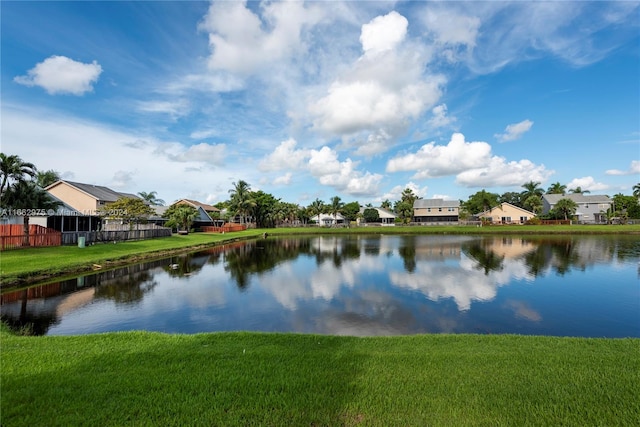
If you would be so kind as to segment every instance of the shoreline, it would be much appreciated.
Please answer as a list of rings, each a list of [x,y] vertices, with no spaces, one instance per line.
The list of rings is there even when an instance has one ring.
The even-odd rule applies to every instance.
[[[270,236],[335,235],[360,235],[365,234],[388,235],[469,235],[488,236],[511,235],[536,237],[602,236],[640,235],[640,226],[611,226],[574,225],[570,226],[496,226],[476,228],[455,226],[435,226],[413,227],[301,228],[252,229],[226,234],[196,233],[186,236],[176,236],[139,241],[123,242],[117,245],[101,244],[82,249],[72,246],[20,249],[0,253],[0,268],[2,272],[0,283],[0,291],[12,291],[48,281],[60,280],[90,271],[105,271],[129,264],[168,257],[197,251],[242,240],[262,238],[265,229]],[[40,267],[25,268],[24,263],[32,264],[35,257],[44,258],[45,253],[47,257]],[[85,256],[76,262],[72,260],[79,255],[78,250],[83,250]],[[97,252],[93,256],[87,252]],[[60,263],[61,258],[67,262]]]

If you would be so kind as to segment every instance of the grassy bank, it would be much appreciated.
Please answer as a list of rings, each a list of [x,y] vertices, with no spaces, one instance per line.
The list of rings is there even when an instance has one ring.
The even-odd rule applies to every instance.
[[[2,331],[1,422],[3,426],[134,425],[227,425],[329,425],[397,426],[440,425],[637,425],[640,421],[640,339],[592,339],[543,337],[456,335],[424,335],[407,337],[363,338],[289,334],[231,333],[181,335],[135,332],[66,337],[17,337]]]
[[[495,226],[489,227],[455,226],[374,227],[338,228],[313,227],[305,228],[284,228],[261,230],[250,230],[225,234],[210,234],[198,233],[185,236],[175,235],[171,237],[150,240],[112,244],[99,244],[82,248],[71,246],[25,249],[2,252],[0,258],[1,285],[3,289],[33,283],[55,277],[91,270],[95,264],[100,265],[102,269],[146,259],[162,257],[185,251],[190,251],[238,239],[258,238],[266,230],[270,235],[349,234],[467,234],[500,235],[506,234],[531,235],[552,234],[556,235],[579,234],[640,234],[640,225],[605,226],[593,225],[585,226],[573,225],[571,226]]]

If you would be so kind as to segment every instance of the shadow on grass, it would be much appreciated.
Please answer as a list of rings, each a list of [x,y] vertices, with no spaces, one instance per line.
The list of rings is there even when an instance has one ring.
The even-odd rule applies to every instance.
[[[349,399],[358,392],[358,374],[364,355],[354,353],[349,340],[323,336],[305,335],[292,349],[291,342],[282,334],[205,334],[192,336],[126,333],[99,336],[84,353],[82,349],[83,338],[70,337],[56,341],[61,350],[36,361],[24,360],[25,368],[3,373],[2,422],[5,426],[102,425],[356,425],[363,419],[363,414],[347,412]]]

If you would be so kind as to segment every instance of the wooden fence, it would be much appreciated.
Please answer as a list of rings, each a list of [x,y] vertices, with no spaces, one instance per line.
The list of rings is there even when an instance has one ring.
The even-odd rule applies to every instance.
[[[0,249],[1,251],[32,247],[55,246],[60,246],[62,242],[61,233],[57,231],[39,225],[29,224],[29,235],[24,235],[24,226],[21,224],[0,225]]]
[[[170,228],[159,228],[155,229],[141,230],[113,231],[102,231],[80,232],[62,232],[62,245],[76,245],[80,237],[84,237],[86,245],[100,243],[110,243],[131,240],[142,240],[163,237],[168,237],[172,235]]]
[[[201,232],[220,233],[224,233],[238,231],[242,231],[247,229],[247,226],[243,224],[231,223],[227,223],[220,227],[216,226],[205,226],[201,227]]]

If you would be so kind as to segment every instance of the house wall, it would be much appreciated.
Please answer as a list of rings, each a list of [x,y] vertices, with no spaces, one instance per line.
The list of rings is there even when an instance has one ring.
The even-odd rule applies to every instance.
[[[607,217],[603,213],[607,211],[610,207],[610,203],[578,203],[577,211],[582,215],[576,216],[577,220],[581,221],[590,222],[600,222],[604,216],[605,218]]]
[[[523,223],[535,216],[534,214],[510,205],[502,205],[502,210],[498,207],[494,208],[488,213],[484,213],[480,216],[483,218],[491,218],[492,223]],[[505,220],[503,221],[503,217]]]
[[[74,188],[63,182],[51,188],[47,191],[70,206],[77,210],[84,215],[95,215],[100,206],[98,206],[98,202],[95,198],[84,193]]]
[[[454,222],[459,220],[459,207],[430,207],[428,208],[414,208],[414,221],[419,222]]]

